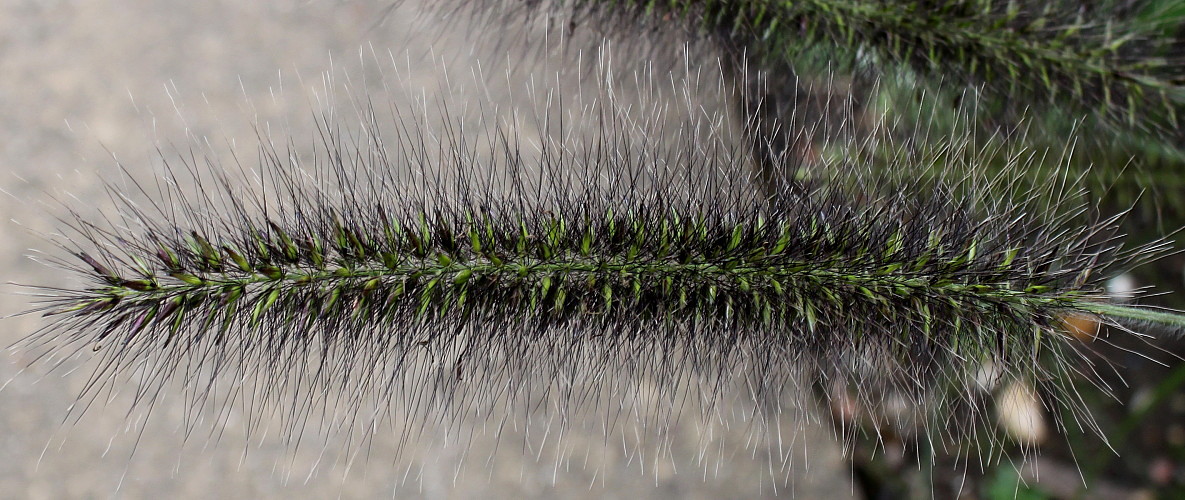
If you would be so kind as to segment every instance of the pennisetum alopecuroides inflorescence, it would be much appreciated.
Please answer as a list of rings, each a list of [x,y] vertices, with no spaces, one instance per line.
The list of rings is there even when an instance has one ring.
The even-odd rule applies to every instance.
[[[1045,159],[1012,155],[1001,172],[985,167],[1001,153],[955,136],[921,135],[908,142],[844,140],[845,157],[818,155],[805,169],[802,153],[815,137],[784,111],[796,102],[770,70],[803,46],[827,42],[873,48],[877,58],[927,69],[952,67],[996,93],[1086,105],[1110,128],[1137,120],[1128,110],[1154,101],[1164,106],[1140,126],[1170,137],[1179,85],[1172,65],[1137,58],[1155,44],[1124,53],[1127,42],[1086,21],[1056,29],[1051,37],[1026,36],[1064,13],[1013,12],[1001,4],[951,5],[930,17],[903,17],[887,7],[861,3],[751,2],[624,2],[611,8],[590,2],[557,3],[560,31],[594,24],[629,30],[627,21],[683,23],[732,58],[722,65],[742,123],[739,142],[710,128],[721,118],[692,116],[679,126],[624,120],[611,94],[582,106],[570,97],[553,100],[532,126],[544,130],[538,142],[522,140],[511,127],[496,126],[475,145],[460,132],[432,135],[403,109],[386,117],[364,102],[357,129],[341,128],[332,115],[321,121],[312,154],[302,156],[261,136],[258,191],[244,193],[224,172],[201,173],[197,160],[167,171],[165,182],[133,184],[155,203],[136,203],[117,193],[117,223],[72,219],[73,236],[59,243],[69,256],[56,262],[89,280],[79,289],[47,287],[37,308],[50,322],[23,345],[59,356],[78,352],[98,360],[90,396],[138,372],[137,393],[149,398],[171,379],[182,379],[192,404],[201,404],[218,378],[236,379],[250,406],[292,408],[292,431],[318,406],[448,421],[468,412],[521,411],[546,396],[565,414],[593,408],[611,421],[639,401],[629,381],[648,379],[659,387],[693,386],[706,419],[721,397],[763,399],[803,384],[850,386],[867,406],[877,407],[886,393],[905,394],[930,416],[925,428],[942,443],[978,439],[974,425],[950,423],[952,413],[981,414],[983,402],[960,388],[987,362],[1001,370],[994,376],[1027,380],[1090,421],[1067,379],[1092,376],[1079,351],[1089,349],[1065,333],[1065,317],[1085,317],[1126,330],[1137,325],[1182,326],[1178,315],[1109,302],[1102,285],[1110,276],[1164,253],[1162,241],[1124,250],[1117,222],[1080,201],[1072,174],[1062,172],[1043,185],[1028,185],[1022,172]],[[484,2],[472,12],[539,15],[545,8]],[[572,138],[572,121],[595,124],[593,138]],[[940,145],[936,158],[915,154],[926,140]],[[979,33],[977,23],[999,24],[993,35]],[[202,185],[195,194],[176,186]],[[398,125],[386,136],[382,121]]]

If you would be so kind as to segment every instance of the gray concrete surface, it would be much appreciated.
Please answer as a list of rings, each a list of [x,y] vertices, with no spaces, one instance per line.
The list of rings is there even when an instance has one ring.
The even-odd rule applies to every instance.
[[[156,148],[209,142],[213,151],[233,150],[248,162],[254,158],[257,123],[300,136],[312,134],[311,111],[338,101],[340,116],[350,117],[350,99],[365,95],[379,101],[419,95],[429,103],[452,102],[455,110],[493,100],[505,107],[498,116],[513,122],[513,110],[536,107],[545,92],[527,92],[529,81],[570,92],[574,85],[589,85],[594,72],[574,69],[595,59],[596,47],[583,55],[522,50],[522,45],[553,46],[528,29],[504,46],[472,34],[495,28],[465,19],[416,16],[421,5],[411,1],[390,12],[385,2],[265,1],[252,2],[124,1],[120,2],[0,0],[0,189],[0,268],[5,282],[56,285],[76,284],[73,277],[29,260],[28,255],[53,250],[37,233],[53,233],[65,211],[53,198],[87,214],[111,208],[101,182],[122,182],[113,155],[137,178],[152,178],[162,163]],[[772,425],[773,456],[743,419],[706,430],[687,422],[671,429],[670,448],[641,457],[622,454],[622,430],[607,437],[597,430],[573,429],[558,448],[533,449],[523,443],[539,443],[526,424],[498,439],[478,432],[471,442],[432,427],[408,445],[381,426],[370,437],[322,435],[311,422],[307,442],[296,448],[274,430],[247,429],[253,418],[236,409],[193,415],[181,397],[162,397],[150,408],[141,405],[128,412],[129,394],[104,395],[79,421],[63,421],[89,376],[85,359],[66,362],[76,373],[33,364],[30,351],[5,351],[0,373],[0,498],[585,498],[754,498],[796,494],[800,498],[840,498],[853,494],[849,474],[827,427],[796,416],[783,416]],[[0,343],[8,346],[44,324],[33,315],[0,319]],[[29,308],[28,289],[7,285],[0,297],[0,314],[9,315]],[[614,54],[622,82],[642,66],[625,43]],[[690,86],[712,88],[712,66],[699,57],[692,64],[708,83]],[[708,92],[689,99],[720,112],[722,97]],[[544,133],[529,119],[513,124],[528,139]],[[708,465],[694,465],[707,440],[710,444]],[[654,53],[679,54],[678,45]],[[484,61],[483,76],[476,78],[477,61]]]

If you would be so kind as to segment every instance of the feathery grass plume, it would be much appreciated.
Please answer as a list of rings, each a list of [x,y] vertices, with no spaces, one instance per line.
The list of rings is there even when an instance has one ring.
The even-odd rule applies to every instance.
[[[517,124],[503,125],[472,143],[459,124],[436,135],[421,126],[428,118],[396,108],[388,119],[364,101],[356,128],[325,114],[311,155],[261,136],[258,189],[237,188],[236,173],[203,172],[213,160],[192,150],[158,182],[130,179],[149,201],[112,187],[119,213],[102,222],[76,216],[59,265],[87,279],[81,288],[44,287],[38,308],[51,322],[23,343],[53,363],[89,356],[97,366],[77,408],[87,408],[108,392],[133,391],[136,404],[150,407],[176,381],[190,405],[243,406],[252,419],[280,414],[294,444],[307,424],[344,425],[399,419],[408,435],[470,415],[505,426],[543,406],[556,408],[561,436],[570,415],[592,409],[608,434],[632,417],[658,436],[687,410],[707,421],[727,418],[720,402],[737,397],[763,409],[753,424],[761,428],[787,408],[780,398],[803,383],[852,386],[866,407],[877,408],[886,390],[906,395],[927,411],[926,430],[943,445],[997,444],[999,436],[978,434],[970,423],[987,404],[962,387],[984,361],[1000,367],[1000,377],[1029,380],[1089,426],[1090,420],[1072,386],[1077,377],[1094,378],[1077,342],[1060,331],[1060,318],[1068,314],[1181,325],[1178,316],[1106,303],[1101,284],[1109,275],[1162,252],[1158,244],[1122,251],[1112,218],[1090,221],[1086,208],[1066,209],[1073,190],[1066,179],[1043,189],[979,175],[974,155],[951,155],[950,176],[903,181],[900,172],[934,173],[908,154],[899,155],[894,176],[883,176],[857,163],[823,169],[835,178],[780,187],[773,196],[759,195],[750,176],[751,153],[718,128],[720,120],[688,102],[687,121],[673,125],[644,111],[641,123],[626,116],[610,95],[586,105],[552,100],[534,125],[543,132],[539,142],[516,137]],[[566,133],[583,122],[600,130],[591,140]],[[1003,189],[1021,190],[1024,197],[983,196]]]

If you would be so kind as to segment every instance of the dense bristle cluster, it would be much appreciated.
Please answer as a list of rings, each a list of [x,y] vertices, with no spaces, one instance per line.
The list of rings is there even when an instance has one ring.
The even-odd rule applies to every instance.
[[[924,427],[956,444],[978,436],[973,421],[949,425],[957,408],[981,415],[983,400],[958,388],[986,363],[999,368],[998,379],[1020,378],[1050,389],[1072,412],[1082,412],[1064,377],[1083,370],[1076,341],[1063,333],[1060,319],[1068,314],[1133,316],[1141,310],[1104,305],[1101,282],[1113,272],[1155,253],[1155,247],[1122,253],[1113,239],[1114,220],[1092,221],[1061,205],[1069,199],[1059,187],[1029,193],[1030,205],[995,196],[1008,186],[970,172],[956,180],[924,178],[931,169],[903,151],[889,176],[863,171],[845,158],[810,183],[788,183],[769,196],[755,196],[746,155],[719,136],[683,126],[673,143],[655,142],[644,131],[604,117],[591,119],[609,130],[573,144],[563,130],[552,130],[530,155],[510,134],[494,133],[481,148],[451,136],[401,128],[394,143],[375,135],[369,120],[360,133],[327,126],[312,157],[264,146],[261,155],[265,184],[245,193],[227,173],[210,182],[192,163],[168,171],[162,189],[146,205],[119,194],[120,221],[101,226],[79,218],[72,225],[79,235],[62,243],[74,258],[59,263],[86,276],[90,284],[79,290],[48,289],[40,310],[53,321],[25,344],[60,359],[70,351],[100,358],[88,396],[118,390],[134,373],[137,398],[151,400],[172,380],[182,380],[189,405],[200,406],[215,395],[247,403],[252,416],[279,411],[294,435],[309,423],[311,411],[344,410],[346,423],[391,417],[414,421],[525,410],[550,397],[563,416],[590,409],[606,416],[605,432],[639,400],[630,384],[651,380],[671,405],[691,380],[707,420],[720,400],[744,395],[775,400],[806,383],[851,385],[870,409],[890,393],[907,396],[935,421]],[[216,395],[225,378],[244,384]],[[177,186],[206,186],[196,197]]]
[[[978,149],[967,136],[926,136],[924,119],[904,141],[884,129],[835,137],[827,150],[784,147],[829,131],[824,119],[785,111],[784,89],[754,91],[740,56],[721,64],[720,88],[704,97],[652,73],[633,75],[640,94],[674,91],[680,104],[625,105],[600,59],[592,96],[538,90],[535,121],[481,102],[478,137],[446,108],[437,116],[419,116],[391,103],[393,117],[379,118],[372,95],[356,99],[359,124],[344,124],[334,107],[318,118],[315,142],[278,148],[264,133],[257,166],[187,151],[154,182],[133,176],[110,190],[117,212],[102,221],[77,214],[58,243],[69,257],[50,259],[87,280],[81,287],[39,287],[39,311],[50,323],[21,344],[59,367],[86,357],[97,365],[77,408],[123,390],[148,409],[177,386],[189,409],[216,408],[215,428],[231,406],[246,406],[249,431],[264,427],[265,415],[281,416],[285,437],[298,445],[306,426],[342,427],[368,435],[394,420],[405,438],[431,427],[493,422],[495,436],[545,407],[562,437],[576,414],[593,413],[606,437],[628,420],[661,436],[688,408],[705,422],[730,420],[723,402],[742,400],[760,439],[781,440],[763,427],[803,395],[856,396],[862,411],[888,410],[890,396],[922,409],[920,427],[936,448],[1002,444],[983,417],[992,402],[972,384],[1033,386],[1054,413],[1094,426],[1074,384],[1101,381],[1082,337],[1096,338],[1099,324],[1185,326],[1179,315],[1109,302],[1102,285],[1110,276],[1164,253],[1163,242],[1122,249],[1115,217],[1099,216],[1076,195],[1073,178],[1033,152]],[[1042,24],[1067,19],[1062,11],[1017,12],[998,1],[925,10],[918,2],[751,2],[732,2],[559,2],[569,33],[586,22],[613,27],[620,21],[682,22],[735,56],[761,40],[755,62],[788,61],[795,45],[826,41],[873,47],[884,58],[930,68],[955,63],[976,79],[1007,79],[1005,94],[1034,91],[1079,100],[1101,95],[1106,113],[1160,98],[1171,120],[1179,85],[1160,63],[1141,66],[1150,76],[1132,75],[1109,31],[1086,20],[1057,25],[1048,37],[1029,37]],[[538,2],[479,2],[472,12],[525,17],[547,12]],[[847,108],[841,128],[854,130],[876,120]],[[710,111],[701,101],[723,97],[741,110]],[[1043,186],[1026,185],[1022,171],[1046,173]],[[702,75],[686,63],[689,81]]]
[[[831,344],[825,351],[839,352],[866,344],[901,351],[898,355],[969,353],[975,357],[1031,355],[1040,347],[1040,333],[1061,311],[1082,309],[1098,287],[1085,286],[1099,256],[1089,231],[1057,244],[1047,240],[1053,230],[1009,212],[978,221],[965,209],[947,207],[948,201],[893,200],[860,208],[843,201],[851,195],[842,192],[794,194],[748,206],[701,206],[661,198],[614,202],[603,196],[554,200],[553,209],[496,200],[478,200],[431,211],[390,199],[371,206],[292,207],[299,221],[254,220],[240,213],[233,231],[211,234],[171,227],[140,242],[120,241],[121,254],[77,255],[102,284],[66,301],[55,313],[96,326],[95,343],[180,342],[195,335],[234,336],[246,342],[262,334],[279,347],[310,332],[323,332],[320,349],[343,341],[338,331],[354,332],[384,325],[485,323],[563,325],[574,321],[601,331],[592,336],[636,338],[655,325],[695,337],[715,331],[768,344],[771,351],[789,353]],[[447,334],[392,330],[395,344],[428,346]],[[496,342],[506,333],[493,331],[489,340]]]

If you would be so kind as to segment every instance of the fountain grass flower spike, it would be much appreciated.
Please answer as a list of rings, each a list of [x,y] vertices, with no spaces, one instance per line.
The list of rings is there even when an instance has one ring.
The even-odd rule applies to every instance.
[[[602,133],[579,141],[547,122],[544,142],[527,146],[508,133],[493,133],[480,145],[466,143],[461,133],[433,135],[406,118],[394,137],[382,137],[373,110],[357,132],[325,121],[312,156],[263,141],[258,168],[266,181],[257,191],[237,187],[232,173],[204,172],[194,156],[155,186],[135,183],[151,201],[138,203],[113,186],[120,213],[103,221],[76,217],[58,265],[82,275],[85,285],[43,287],[38,308],[50,323],[23,343],[53,363],[84,356],[97,364],[79,409],[107,391],[135,390],[137,404],[148,405],[175,381],[192,407],[221,396],[254,416],[275,410],[287,417],[287,431],[296,434],[325,407],[348,421],[389,418],[451,426],[461,415],[518,415],[547,398],[565,416],[588,410],[605,416],[607,433],[644,398],[632,381],[651,380],[669,405],[691,384],[704,419],[713,419],[720,400],[739,397],[773,402],[803,384],[849,384],[868,407],[879,407],[886,393],[905,394],[929,413],[927,429],[937,442],[996,441],[951,412],[982,416],[985,403],[962,388],[985,362],[1000,368],[999,377],[1028,380],[1087,423],[1091,420],[1067,378],[1094,378],[1082,344],[1061,330],[1062,317],[1085,314],[1110,324],[1155,323],[1180,328],[1181,316],[1107,302],[1102,285],[1109,276],[1163,253],[1163,243],[1122,250],[1114,219],[1090,219],[1088,207],[1075,208],[1066,179],[1040,190],[977,174],[974,154],[955,155],[945,170],[917,164],[903,147],[890,177],[849,165],[820,169],[831,177],[759,194],[748,177],[750,157],[717,133],[703,138],[696,127],[680,127],[671,142],[607,114],[592,116]],[[961,172],[937,179],[922,175],[934,171]],[[1021,190],[1025,196],[997,196],[1003,190]]]

